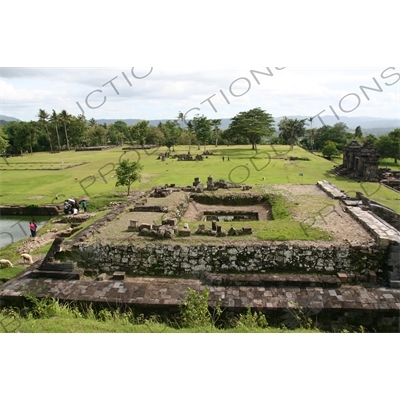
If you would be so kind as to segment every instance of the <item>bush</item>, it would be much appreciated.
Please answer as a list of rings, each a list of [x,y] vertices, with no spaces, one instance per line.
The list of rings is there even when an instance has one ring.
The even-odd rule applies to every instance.
[[[259,329],[264,329],[268,328],[268,323],[266,319],[265,315],[260,312],[256,312],[252,313],[251,309],[249,307],[245,315],[240,314],[237,322],[235,328],[244,331],[253,332]]]
[[[323,156],[329,159],[339,156],[340,154],[337,148],[335,143],[331,142],[330,141],[322,150],[322,152]]]
[[[182,323],[182,327],[189,328],[194,328],[215,326],[216,320],[221,316],[222,312],[219,304],[212,315],[208,306],[209,296],[209,289],[205,288],[201,293],[189,288],[187,290],[187,300],[182,302],[180,308],[180,315]]]

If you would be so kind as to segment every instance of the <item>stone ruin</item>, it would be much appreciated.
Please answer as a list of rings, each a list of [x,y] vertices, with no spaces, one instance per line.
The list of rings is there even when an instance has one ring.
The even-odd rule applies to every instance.
[[[212,221],[212,224],[211,229],[206,228],[205,224],[199,225],[198,230],[194,233],[198,235],[211,236],[220,237],[233,236],[250,235],[253,233],[251,227],[244,227],[243,226],[241,230],[236,230],[235,228],[231,227],[229,231],[225,231],[222,227],[223,226],[218,225],[217,221]]]
[[[162,160],[160,161],[165,162],[166,159],[170,157],[170,152],[165,152],[167,153],[160,153],[157,159],[158,160]]]
[[[160,239],[169,239],[173,238],[178,234],[185,237],[191,236],[191,231],[186,223],[183,229],[179,229],[178,224],[178,218],[168,218],[163,220],[161,225],[149,224],[145,224],[143,223],[139,225],[137,220],[131,220],[127,231],[138,232],[139,236],[150,237]]]
[[[344,148],[343,155],[343,164],[335,168],[335,174],[360,181],[379,182],[395,190],[400,191],[400,172],[395,172],[388,168],[379,168],[379,162],[380,156],[376,148],[368,141],[362,147],[355,139],[349,145]]]
[[[379,181],[379,160],[380,156],[376,148],[368,141],[362,146],[354,139],[350,144],[345,147],[343,151],[343,164],[335,169],[336,174],[345,176],[349,178],[364,181],[376,182]]]
[[[227,190],[234,189],[241,189],[244,191],[252,190],[252,186],[236,184],[222,180],[214,180],[210,174],[207,179],[207,184],[205,185],[202,183],[199,177],[196,177],[193,182],[191,187],[187,187],[182,190],[189,192],[202,193],[206,190],[209,191],[216,191],[219,189],[223,189]]]
[[[166,185],[162,187],[156,187],[152,189],[154,190],[153,192],[150,196],[150,197],[157,198],[163,198],[167,197],[171,195],[173,191],[172,188],[167,185]]]
[[[192,156],[189,151],[188,154],[174,155],[173,158],[178,160],[179,161],[204,161],[204,159],[202,155],[200,155]]]
[[[199,177],[196,177],[192,185],[193,188],[194,186],[194,191],[197,193],[203,193],[204,187],[204,186],[201,181]]]

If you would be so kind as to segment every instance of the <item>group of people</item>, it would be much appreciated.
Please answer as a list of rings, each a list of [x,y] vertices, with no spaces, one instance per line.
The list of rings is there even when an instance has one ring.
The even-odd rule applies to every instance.
[[[75,199],[69,199],[64,201],[64,213],[67,214],[71,214],[75,215],[79,213],[80,205],[85,213],[87,212],[87,204],[85,199],[83,199],[79,202]]]

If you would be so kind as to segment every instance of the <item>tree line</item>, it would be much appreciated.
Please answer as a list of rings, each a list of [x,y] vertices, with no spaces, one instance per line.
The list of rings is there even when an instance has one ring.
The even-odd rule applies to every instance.
[[[354,138],[362,144],[368,140],[377,147],[382,158],[392,158],[398,161],[400,148],[400,129],[396,129],[387,135],[378,137],[372,135],[364,136],[359,126],[353,134],[344,123],[338,123],[333,126],[324,126],[317,129],[313,129],[313,118],[300,120],[284,117],[276,127],[273,116],[260,108],[255,108],[248,111],[239,113],[232,119],[228,129],[221,130],[221,119],[210,119],[203,115],[197,115],[187,122],[183,113],[179,112],[177,118],[151,127],[149,121],[141,121],[129,127],[123,120],[110,124],[99,124],[93,119],[88,120],[82,115],[74,116],[63,110],[58,114],[54,109],[51,114],[40,108],[35,121],[25,122],[20,121],[2,122],[0,129],[0,154],[18,155],[27,152],[49,151],[54,152],[66,151],[81,147],[103,146],[108,145],[120,146],[124,144],[165,146],[172,152],[177,145],[188,145],[190,151],[192,146],[206,150],[208,145],[251,145],[256,152],[259,144],[280,144],[293,146],[298,145],[310,151],[322,152],[328,158],[338,156],[346,145]]]

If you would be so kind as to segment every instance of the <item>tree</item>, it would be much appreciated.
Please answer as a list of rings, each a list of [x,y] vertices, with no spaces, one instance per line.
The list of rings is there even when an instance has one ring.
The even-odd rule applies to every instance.
[[[106,145],[107,139],[108,130],[101,125],[96,125],[92,127],[89,127],[88,132],[89,145],[92,146],[97,146]]]
[[[27,128],[29,123],[23,122],[11,121],[4,129],[7,139],[9,143],[10,152],[13,154],[21,154],[29,149],[29,132]]]
[[[294,146],[298,141],[301,138],[305,136],[305,120],[291,119],[285,117],[278,123],[279,134],[280,138],[287,144],[291,145],[291,150],[293,150]]]
[[[6,134],[3,131],[1,127],[0,128],[0,154],[6,154],[7,149],[9,145],[9,140],[8,142]]]
[[[111,124],[108,128],[108,139],[111,144],[116,145],[122,145],[124,141],[124,139],[129,138],[129,128],[127,124],[123,121],[116,121],[115,123]]]
[[[69,145],[73,147],[84,146],[82,147],[89,146],[89,127],[85,116],[81,114],[77,117],[70,115],[69,116],[68,129],[68,133]]]
[[[148,132],[149,121],[141,121],[136,124],[137,125],[132,125],[129,129],[130,139],[132,145],[135,142],[143,146],[145,145]]]
[[[382,159],[383,158],[393,158],[395,163],[397,164],[400,157],[400,128],[396,128],[395,130],[391,132],[386,136],[382,136],[377,140],[375,144]]]
[[[194,132],[194,126],[192,121],[187,121],[187,129],[189,140],[189,153],[191,149],[191,148],[193,132]]]
[[[311,124],[311,129],[309,131],[309,142],[308,140],[309,147],[312,153],[314,150],[314,133],[313,122],[315,118],[316,117],[311,117],[307,119]]]
[[[246,137],[252,145],[252,150],[257,150],[257,144],[259,144],[264,136],[272,136],[275,131],[273,116],[260,108],[255,108],[246,112],[242,112],[233,118],[228,129],[230,136]]]
[[[64,127],[64,130],[66,142],[66,147],[68,151],[70,150],[69,137],[68,138],[67,127],[67,123],[68,125],[71,121],[71,116],[66,110],[62,110],[59,116],[60,116],[60,120],[62,123]]]
[[[39,109],[38,117],[41,124],[44,128],[48,138],[50,146],[50,150],[53,154],[53,150],[51,138],[49,133],[47,123],[49,118],[49,114],[43,109]]]
[[[317,130],[317,134],[315,138],[314,144],[317,151],[321,151],[323,147],[330,142],[334,142],[340,152],[353,137],[353,134],[348,132],[348,129],[346,125],[342,123],[336,123],[333,127],[328,125],[322,127]]]
[[[333,142],[329,142],[322,150],[322,152],[323,156],[329,159],[340,155],[335,143]]]
[[[355,131],[355,133],[354,137],[357,139],[361,139],[363,137],[363,133],[361,127],[362,126],[358,126]]]
[[[222,132],[219,128],[219,127],[221,124],[221,119],[215,119],[211,120],[211,123],[213,131],[213,138],[215,141],[215,147],[218,147],[218,141]]]
[[[212,126],[211,120],[208,120],[206,116],[202,115],[204,116],[198,116],[194,117],[193,121],[193,125],[195,134],[198,141],[198,145],[199,147],[201,142],[204,146],[204,152],[206,152],[206,146],[209,141],[210,141],[211,137],[212,130]]]
[[[164,135],[162,131],[157,127],[153,126],[150,126],[148,129],[148,134],[146,139],[146,143],[149,144],[161,146],[161,145],[164,141]]]
[[[184,122],[185,116],[180,110],[178,114],[178,119],[181,123],[180,128],[181,126],[181,130],[184,130],[183,126]]]
[[[159,129],[161,130],[164,135],[164,143],[166,147],[170,150],[174,151],[174,147],[177,143],[180,135],[180,132],[178,124],[176,121],[172,121],[168,120],[165,124],[160,123],[159,125]]]
[[[58,129],[58,125],[61,121],[60,117],[56,112],[53,108],[51,116],[49,117],[50,123],[51,121],[53,125],[54,124],[56,132],[57,139],[58,143],[58,151],[61,151],[61,145],[59,133]]]
[[[128,190],[128,197],[130,194],[130,189],[132,184],[137,181],[140,181],[141,177],[140,173],[144,167],[137,162],[131,162],[128,160],[122,160],[118,165],[116,172],[117,178],[116,187],[121,186],[127,186]]]

